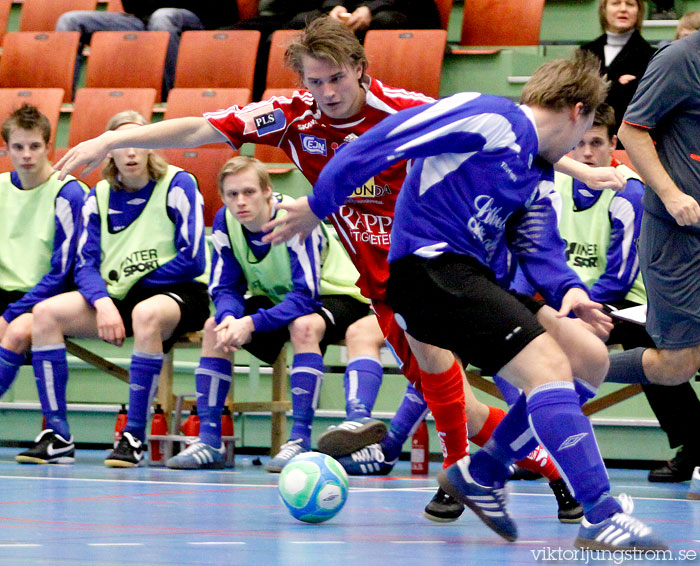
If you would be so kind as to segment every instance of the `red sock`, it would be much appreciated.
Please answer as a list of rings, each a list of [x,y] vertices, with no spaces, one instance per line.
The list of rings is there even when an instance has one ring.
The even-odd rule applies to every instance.
[[[545,477],[551,482],[560,479],[561,475],[546,451],[540,444],[525,458],[515,463],[520,467],[526,470],[537,473]]]
[[[443,469],[468,455],[467,423],[463,379],[460,367],[456,360],[447,371],[437,374],[428,373],[421,371],[421,385],[425,400],[434,417],[436,429],[441,442],[444,460]]]
[[[478,446],[482,446],[486,443],[493,433],[493,432],[496,427],[506,415],[505,411],[499,408],[489,406],[489,415],[486,420],[480,431],[469,438],[470,442],[477,444]]]

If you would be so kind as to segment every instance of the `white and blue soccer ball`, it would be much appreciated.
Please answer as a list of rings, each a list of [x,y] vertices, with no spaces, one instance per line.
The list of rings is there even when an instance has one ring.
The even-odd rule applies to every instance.
[[[312,523],[318,523],[323,522],[335,516],[342,508],[347,500],[348,490],[348,480],[346,472],[340,464],[330,456],[316,452],[307,452],[297,456],[284,466],[279,478],[278,488],[281,498],[293,517],[301,521]]]

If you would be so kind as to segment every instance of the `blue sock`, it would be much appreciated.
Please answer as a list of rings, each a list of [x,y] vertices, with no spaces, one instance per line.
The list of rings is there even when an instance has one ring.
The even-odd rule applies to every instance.
[[[218,449],[221,445],[221,414],[232,379],[232,365],[230,360],[213,357],[202,357],[198,367],[195,372],[197,395],[197,407],[200,420],[200,440],[205,443]]]
[[[370,416],[382,382],[383,374],[383,367],[378,359],[368,356],[359,356],[348,361],[344,377],[344,383],[346,395],[346,412],[348,420]]]
[[[24,362],[27,357],[23,354],[18,354],[0,346],[0,397],[10,388],[16,377],[20,367]]]
[[[389,431],[385,437],[381,442],[382,450],[385,456],[386,461],[390,462],[398,458],[400,455],[402,447],[406,440],[414,433],[429,411],[427,404],[421,394],[409,383],[400,406],[391,421]]]
[[[639,347],[610,355],[610,366],[605,381],[613,383],[640,384],[651,384],[645,375],[642,363],[642,357],[646,348]]]
[[[579,399],[581,407],[589,400],[596,396],[597,390],[594,386],[578,378],[574,378],[574,387]]]
[[[130,433],[139,440],[144,441],[149,408],[158,386],[158,378],[162,368],[163,360],[163,353],[155,354],[133,351],[131,360],[130,373],[129,400],[127,422],[124,431]]]
[[[505,484],[510,472],[509,467],[512,463],[525,457],[537,447],[538,443],[531,430],[527,418],[527,404],[525,395],[521,394],[504,418],[495,429],[491,437],[480,450],[472,456],[469,468],[470,473],[477,482],[483,485]]]
[[[40,401],[46,422],[46,426],[68,441],[70,437],[70,429],[67,421],[66,398],[66,387],[68,379],[68,370],[65,344],[59,344],[32,348],[32,362]]]
[[[513,406],[522,393],[522,391],[504,379],[497,375],[493,375],[493,382],[497,385],[509,407]]]
[[[530,424],[540,444],[547,450],[566,481],[583,507],[586,518],[592,523],[597,523],[621,509],[617,502],[609,495],[610,483],[595,438],[590,421],[581,413],[579,396],[570,382],[554,382],[535,388],[529,395],[527,401],[527,409]]]
[[[308,450],[311,445],[311,427],[320,392],[323,375],[323,359],[320,354],[312,353],[301,353],[294,355],[290,379],[292,397],[293,423],[290,439],[301,439],[303,447]]]

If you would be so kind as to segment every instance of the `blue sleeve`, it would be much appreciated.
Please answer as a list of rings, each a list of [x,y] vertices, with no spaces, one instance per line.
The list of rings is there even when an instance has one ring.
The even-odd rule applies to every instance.
[[[556,214],[549,196],[554,187],[552,182],[541,182],[539,195],[525,213],[517,220],[512,228],[513,233],[512,248],[517,257],[517,264],[530,285],[540,292],[547,303],[554,308],[560,308],[562,299],[569,289],[579,287],[588,291],[585,285],[574,271],[567,264],[565,254],[565,243],[559,234]]]
[[[293,289],[287,294],[282,302],[268,309],[261,309],[251,317],[257,331],[268,331],[277,329],[287,325],[297,318],[317,311],[321,307],[320,296],[320,259],[328,245],[327,240],[320,225],[300,244],[297,238],[293,238],[286,244],[288,248],[293,285]]]
[[[210,279],[209,292],[216,309],[215,319],[218,324],[227,316],[232,316],[237,319],[243,316],[245,305],[244,297],[247,290],[247,283],[240,265],[235,257],[231,248],[224,213],[226,207],[222,207],[217,213],[213,222],[212,229],[213,250],[212,255],[212,267]]]
[[[624,299],[631,288],[638,274],[640,268],[636,244],[641,230],[643,185],[637,179],[630,179],[627,183],[625,190],[615,195],[609,206],[609,217],[611,224],[610,242],[607,252],[607,262],[605,271],[598,280],[591,288],[591,299],[600,302],[609,302]]]
[[[75,282],[80,292],[89,303],[94,306],[95,301],[104,297],[109,296],[106,285],[100,274],[101,258],[101,228],[95,189],[92,189],[82,209],[80,234],[78,240],[75,273]]]
[[[481,135],[460,130],[461,120],[483,111],[483,106],[468,104],[479,97],[474,93],[461,93],[430,104],[404,110],[386,118],[354,141],[341,149],[323,169],[314,187],[313,193],[309,198],[310,209],[322,220],[338,209],[352,192],[374,175],[382,172],[398,161],[444,153],[456,148],[461,153],[483,149],[486,139]],[[498,110],[503,111],[503,105]]]
[[[167,206],[168,214],[175,224],[175,246],[177,253],[175,258],[149,273],[139,281],[139,285],[146,287],[151,287],[179,282],[190,281],[204,273],[206,266],[206,246],[204,226],[203,199],[198,189],[196,181],[192,175],[181,170],[174,177],[168,191]]]
[[[31,310],[34,305],[46,299],[61,293],[66,290],[75,259],[78,235],[81,223],[80,219],[81,211],[85,198],[85,192],[82,184],[78,181],[70,181],[63,186],[56,197],[54,222],[55,230],[53,250],[50,262],[50,271],[45,274],[35,286],[18,301],[9,305],[3,315],[6,321],[10,322],[20,315]]]

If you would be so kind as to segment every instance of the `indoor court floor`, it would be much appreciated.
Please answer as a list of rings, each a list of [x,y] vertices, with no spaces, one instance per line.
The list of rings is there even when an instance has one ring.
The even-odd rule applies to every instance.
[[[650,564],[674,562],[700,563],[700,502],[686,499],[687,484],[649,484],[642,470],[610,470],[614,494],[631,494],[635,503],[635,516],[645,521],[669,543],[670,551],[664,556],[585,555],[571,547],[579,526],[560,524],[556,518],[556,503],[545,481],[510,483],[510,508],[521,533],[517,543],[505,543],[467,510],[456,523],[439,524],[423,518],[422,510],[437,488],[434,477],[412,476],[407,462],[400,462],[389,477],[350,478],[350,493],[345,508],[329,522],[314,525],[298,522],[289,515],[276,493],[277,475],[268,474],[259,466],[250,465],[251,456],[236,455],[237,468],[223,471],[179,471],[153,467],[125,470],[108,469],[102,463],[107,451],[77,450],[75,466],[31,466],[15,464],[14,456],[20,449],[1,448],[0,455],[0,565],[124,565],[365,566],[379,564],[393,566],[549,564]],[[431,463],[431,476],[439,472],[439,464]]]

